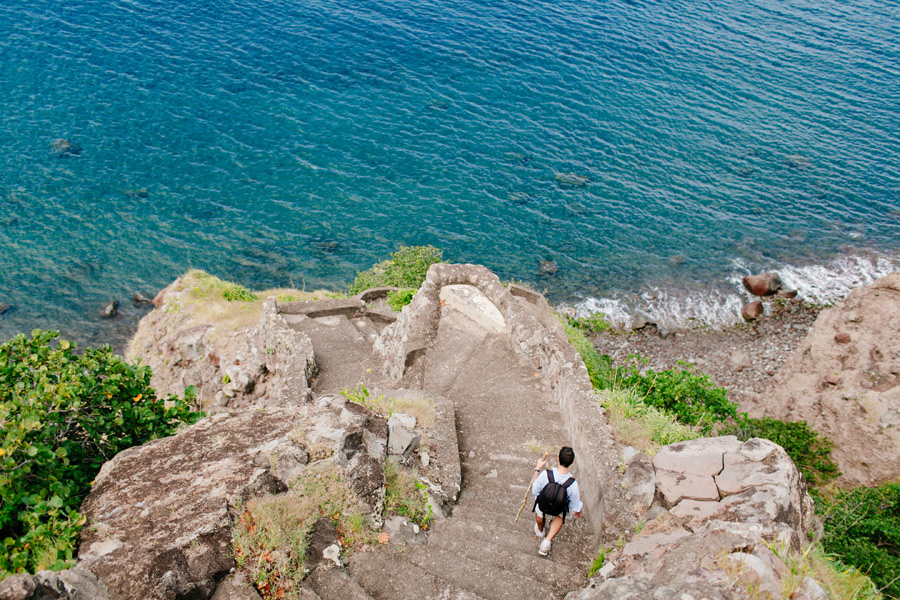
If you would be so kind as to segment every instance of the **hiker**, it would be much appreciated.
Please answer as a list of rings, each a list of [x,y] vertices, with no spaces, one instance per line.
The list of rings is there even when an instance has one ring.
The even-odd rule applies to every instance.
[[[533,510],[536,515],[535,534],[542,539],[538,554],[544,557],[549,553],[552,541],[562,527],[567,513],[571,512],[576,517],[581,517],[583,504],[580,499],[578,484],[568,471],[575,459],[573,448],[565,446],[560,449],[558,456],[559,466],[549,470],[542,470],[546,462],[543,458],[536,461],[531,489],[535,502]],[[549,524],[545,518],[551,517]]]

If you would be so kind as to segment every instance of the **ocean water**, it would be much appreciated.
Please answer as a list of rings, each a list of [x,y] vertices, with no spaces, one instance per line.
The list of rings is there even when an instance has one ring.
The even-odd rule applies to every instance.
[[[873,0],[607,0],[353,0],[268,0],[181,2],[157,0],[2,0],[0,18],[0,300],[15,307],[0,319],[0,340],[35,327],[60,329],[80,343],[122,345],[141,315],[126,302],[137,289],[151,295],[191,266],[258,288],[273,286],[343,287],[360,271],[402,244],[435,244],[454,262],[474,261],[546,291],[552,301],[609,313],[624,323],[635,306],[675,322],[731,322],[740,306],[739,276],[773,268],[808,297],[827,302],[900,263],[900,4]],[[97,319],[97,308],[114,297],[123,302],[123,316],[111,322]],[[78,155],[59,157],[51,148],[58,137],[82,148]],[[556,261],[556,274],[540,275],[541,260]]]

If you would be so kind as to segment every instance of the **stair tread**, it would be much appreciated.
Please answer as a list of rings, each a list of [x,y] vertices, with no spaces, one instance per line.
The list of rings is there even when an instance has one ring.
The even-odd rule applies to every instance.
[[[377,551],[354,554],[350,560],[350,573],[376,600],[439,600],[450,598],[457,600],[485,600],[473,592],[463,589],[408,562],[399,553],[386,549],[381,549]]]

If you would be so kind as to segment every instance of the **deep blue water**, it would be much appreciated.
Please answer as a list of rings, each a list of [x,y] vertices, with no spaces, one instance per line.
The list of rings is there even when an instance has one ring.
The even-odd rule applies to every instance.
[[[135,324],[135,310],[114,322],[99,322],[95,310],[112,297],[126,301],[136,289],[151,294],[191,266],[258,288],[287,284],[337,288],[400,244],[437,244],[449,259],[485,263],[503,277],[529,281],[561,302],[665,298],[672,313],[731,311],[737,274],[776,267],[809,293],[891,269],[900,251],[900,11],[896,2],[853,0],[592,1],[574,0],[191,1],[0,0],[0,301],[17,307],[0,319],[0,339],[34,327],[60,328],[81,342],[121,341]],[[81,155],[60,158],[50,150],[57,137],[81,146]],[[558,172],[590,178],[585,187],[560,188]],[[557,261],[558,274],[539,276],[540,260]]]

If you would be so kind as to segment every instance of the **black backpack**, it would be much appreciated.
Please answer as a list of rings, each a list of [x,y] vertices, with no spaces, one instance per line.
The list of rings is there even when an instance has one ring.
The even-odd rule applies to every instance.
[[[541,511],[544,515],[555,516],[562,516],[564,523],[566,514],[568,511],[568,497],[567,490],[575,481],[575,477],[570,477],[562,484],[555,482],[552,470],[547,469],[548,483],[543,487],[538,496],[535,503],[535,507],[540,507]]]

